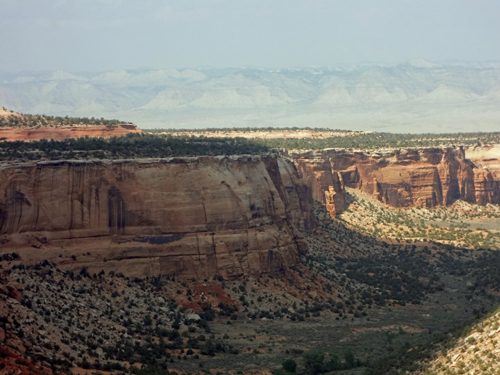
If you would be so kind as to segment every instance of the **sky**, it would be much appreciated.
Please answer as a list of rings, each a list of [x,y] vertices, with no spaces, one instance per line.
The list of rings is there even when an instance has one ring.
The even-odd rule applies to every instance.
[[[56,70],[78,72],[144,68],[238,67],[270,68],[365,63],[397,63],[418,58],[436,62],[457,61],[481,61],[500,60],[500,0],[220,0],[0,0],[0,72]]]

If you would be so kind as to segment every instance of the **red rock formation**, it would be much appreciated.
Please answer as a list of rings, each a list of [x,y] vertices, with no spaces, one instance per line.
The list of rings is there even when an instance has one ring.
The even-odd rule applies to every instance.
[[[487,146],[473,147],[466,150],[467,156],[474,164],[474,180],[476,200],[477,204],[496,203],[500,203],[500,145],[496,145],[492,146]]]
[[[477,167],[479,168],[474,168],[474,176],[475,198],[475,202],[478,204],[484,205],[488,203],[500,203],[500,178],[495,179],[495,174],[489,170],[482,167]]]
[[[331,149],[319,151],[310,151],[301,153],[291,152],[289,154],[312,189],[314,198],[324,203],[332,216],[341,212],[345,206],[345,195],[343,185],[362,190],[382,201],[397,207],[402,207],[415,205],[429,207],[440,205],[448,205],[459,199],[469,202],[481,204],[492,203],[500,203],[500,173],[492,169],[499,163],[497,158],[489,158],[484,152],[472,162],[465,157],[465,149],[461,148],[431,148],[396,150],[391,150],[380,152],[367,152]]]
[[[342,175],[331,168],[331,162],[328,157],[328,155],[321,152],[313,152],[311,151],[294,158],[294,162],[299,173],[303,177],[307,184],[311,188],[313,198],[325,204],[330,214],[334,216],[341,213],[346,208],[345,191],[344,184]]]
[[[215,275],[232,276],[251,273],[273,272],[297,263],[298,250],[305,250],[298,228],[314,228],[315,222],[312,213],[310,192],[289,162],[272,155],[264,157],[213,157],[154,159],[127,161],[69,161],[26,163],[6,163],[0,166],[0,238],[4,250],[14,249],[25,259],[33,263],[45,259],[49,259],[69,269],[80,269],[82,265],[89,266],[89,271],[112,270],[138,276],[164,274],[203,278]]]
[[[0,128],[0,141],[34,141],[42,139],[49,139],[60,140],[72,138],[78,138],[87,136],[92,137],[99,137],[108,138],[114,136],[122,136],[131,133],[142,133],[142,130],[131,124],[123,124],[119,125],[108,126],[100,125],[78,126],[50,127],[28,128]]]

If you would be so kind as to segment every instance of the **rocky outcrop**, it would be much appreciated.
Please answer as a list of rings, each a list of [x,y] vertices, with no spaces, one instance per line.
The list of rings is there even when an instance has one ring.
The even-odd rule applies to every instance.
[[[474,171],[475,203],[482,205],[489,203],[493,203],[500,204],[500,178],[496,178],[495,173],[494,173],[488,169],[481,167],[474,168]]]
[[[60,140],[72,138],[89,137],[99,137],[108,138],[114,136],[122,136],[131,133],[144,133],[133,124],[121,124],[119,125],[106,126],[102,125],[76,126],[64,126],[58,127],[42,126],[37,128],[23,127],[0,128],[0,141],[34,141],[42,139],[49,139]]]
[[[336,171],[332,169],[331,162],[327,154],[320,152],[308,152],[302,154],[298,157],[294,157],[293,160],[299,173],[311,189],[313,198],[321,202],[325,205],[331,216],[339,214],[346,208],[345,189],[342,175]]]
[[[312,200],[308,186],[301,179],[289,162],[272,154],[265,156],[211,157],[102,161],[65,161],[22,164],[3,164],[0,168],[0,238],[4,250],[15,248],[18,253],[32,262],[49,259],[68,269],[80,269],[84,264],[91,271],[112,270],[138,276],[165,274],[185,277],[234,276],[251,273],[274,272],[297,263],[298,251],[306,250],[299,229],[313,229],[315,222],[311,210]]]
[[[466,159],[466,151],[463,147],[455,148],[427,148],[370,152],[333,149],[303,152],[292,152],[288,153],[312,188],[314,198],[324,203],[332,215],[340,213],[345,206],[345,194],[343,186],[360,189],[386,203],[397,207],[416,206],[431,207],[441,205],[448,205],[459,199],[472,203],[484,204],[491,203],[500,203],[500,174],[493,168],[496,158],[491,159],[483,153],[474,160]]]
[[[466,150],[467,157],[471,160],[474,165],[474,183],[475,187],[476,201],[479,204],[494,203],[500,203],[500,145],[495,145],[491,146],[485,146],[471,147]]]

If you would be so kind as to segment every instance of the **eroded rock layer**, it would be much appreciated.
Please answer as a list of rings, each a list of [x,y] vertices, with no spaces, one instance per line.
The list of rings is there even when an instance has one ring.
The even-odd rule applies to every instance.
[[[459,199],[476,204],[500,203],[500,172],[494,168],[498,164],[498,158],[487,154],[492,150],[487,150],[482,153],[471,153],[477,157],[472,160],[466,159],[466,150],[460,148],[429,148],[398,150],[392,150],[381,152],[371,152],[331,149],[327,150],[289,153],[300,171],[311,186],[314,197],[325,204],[332,215],[340,213],[345,207],[345,196],[344,185],[362,190],[384,202],[397,207],[416,206],[432,207],[439,205],[449,205]]]
[[[8,128],[0,128],[0,141],[35,141],[43,139],[48,139],[61,140],[73,138],[87,137],[99,137],[108,138],[114,136],[123,136],[130,133],[144,133],[133,124],[121,124],[119,125],[106,126],[102,125],[76,126],[65,126],[57,127],[43,126],[35,128],[24,127]]]
[[[340,213],[346,208],[345,190],[342,175],[333,169],[332,170],[331,162],[327,154],[314,152],[311,152],[294,159],[297,170],[311,188],[313,197],[324,204],[332,217]]]
[[[89,267],[89,271],[112,270],[138,276],[165,274],[185,277],[234,276],[243,274],[278,271],[297,262],[298,252],[305,250],[299,229],[311,229],[316,225],[311,210],[312,197],[309,188],[298,176],[291,163],[274,155],[260,157],[244,156],[227,158],[210,157],[107,161],[66,161],[23,164],[4,164],[0,166],[0,242],[4,251],[13,248],[31,262],[49,259],[69,269],[79,269],[84,265]]]

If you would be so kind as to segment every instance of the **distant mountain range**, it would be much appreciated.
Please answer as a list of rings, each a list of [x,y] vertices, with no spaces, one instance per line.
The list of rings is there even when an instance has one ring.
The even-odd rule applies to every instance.
[[[243,68],[221,69],[204,68],[179,70],[175,69],[153,69],[123,70],[100,73],[38,72],[0,73],[0,106],[22,113],[115,118],[132,121],[144,128],[153,127],[283,126],[331,127],[340,129],[415,132],[490,130],[500,130],[500,62],[437,64],[419,59],[397,65],[389,66],[365,64],[361,65],[269,70]]]

